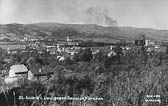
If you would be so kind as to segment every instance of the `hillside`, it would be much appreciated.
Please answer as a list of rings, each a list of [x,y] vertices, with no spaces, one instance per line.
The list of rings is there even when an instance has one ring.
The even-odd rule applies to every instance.
[[[68,24],[50,23],[43,23],[25,24],[18,24],[14,23],[16,24],[11,24],[1,25],[0,28],[0,38],[21,39],[26,36],[35,38],[48,37],[54,37],[61,38],[69,36],[72,36],[78,38],[102,38],[112,38],[117,39],[121,38],[128,39],[132,39],[136,38],[136,36],[143,33],[144,34],[145,34],[148,39],[163,40],[164,40],[168,39],[168,30],[158,30],[146,28],[142,28],[126,27],[106,27],[100,26],[93,24]]]

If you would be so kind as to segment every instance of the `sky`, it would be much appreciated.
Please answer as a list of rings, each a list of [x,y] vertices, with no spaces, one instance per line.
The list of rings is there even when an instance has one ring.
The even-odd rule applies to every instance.
[[[17,23],[27,24],[31,23],[48,22],[64,23],[71,24],[96,24],[106,26],[127,26],[143,28],[168,29],[168,12],[167,14],[168,8],[168,0],[0,0],[0,24]]]

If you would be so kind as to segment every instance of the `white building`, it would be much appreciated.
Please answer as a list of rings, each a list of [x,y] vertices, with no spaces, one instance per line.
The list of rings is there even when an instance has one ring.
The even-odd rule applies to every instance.
[[[149,44],[149,40],[145,40],[145,46],[148,46]]]
[[[9,75],[5,77],[4,82],[9,84],[12,83],[19,81],[17,80],[24,78],[22,79],[27,78],[28,72],[28,70],[26,66],[22,64],[19,65],[14,65],[10,67],[9,71]]]

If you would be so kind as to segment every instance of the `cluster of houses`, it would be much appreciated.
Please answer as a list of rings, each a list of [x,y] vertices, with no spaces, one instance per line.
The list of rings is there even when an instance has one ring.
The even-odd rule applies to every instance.
[[[168,42],[166,41],[159,41],[161,42],[153,40],[149,40],[145,38],[145,35],[139,35],[135,41],[135,46],[134,44],[135,48],[137,46],[144,46],[146,48],[147,52],[155,51],[156,52],[165,52],[167,48]]]
[[[139,35],[135,40],[135,41],[131,43],[126,41],[122,39],[118,41],[113,39],[114,42],[108,43],[110,42],[105,42],[97,41],[95,42],[91,40],[86,40],[88,41],[83,40],[83,41],[79,39],[80,40],[75,40],[68,37],[65,39],[47,38],[39,39],[35,38],[29,39],[26,37],[25,37],[22,42],[21,40],[19,45],[2,45],[3,49],[4,47],[8,50],[10,50],[14,51],[17,49],[22,49],[22,51],[25,51],[25,49],[34,49],[40,51],[46,51],[50,53],[50,54],[67,53],[73,55],[78,52],[79,49],[92,48],[90,49],[94,52],[101,48],[103,48],[107,47],[111,48],[117,45],[121,45],[122,48],[129,49],[132,47],[139,46],[145,46],[149,52],[152,51],[156,51],[161,52],[159,51],[164,51],[166,47],[166,46],[161,44],[164,42],[157,42],[153,40],[146,39],[145,36],[146,35]],[[1,44],[0,46],[1,48]],[[7,49],[8,48],[10,49]]]
[[[3,76],[0,77],[3,79],[4,83],[8,85],[13,85],[9,87],[11,87],[16,86],[14,87],[22,86],[20,85],[25,83],[25,81],[29,80],[33,81],[31,80],[39,80],[41,81],[49,79],[51,76],[52,78],[55,71],[53,68],[47,67],[31,67],[29,68],[23,64],[18,64],[16,65],[12,65],[8,70],[4,70],[1,72]]]
[[[33,49],[37,50],[39,54],[43,52],[44,51],[56,56],[57,56],[57,60],[58,59],[61,61],[65,59],[65,55],[63,54],[67,54],[71,56],[72,56],[76,53],[78,53],[80,49],[83,49],[90,48],[92,52],[92,54],[96,54],[97,53],[102,49],[108,52],[106,52],[108,56],[116,55],[116,54],[113,49],[114,48],[118,45],[120,45],[122,49],[125,54],[127,50],[138,47],[143,46],[147,49],[148,52],[153,51],[161,52],[165,52],[167,45],[168,44],[159,43],[155,41],[145,39],[145,36],[143,35],[139,35],[133,44],[126,44],[128,43],[121,44],[107,43],[91,42],[91,41],[87,43],[88,42],[82,42],[81,40],[77,41],[71,39],[67,37],[66,41],[62,41],[55,43],[56,41],[52,39],[51,38],[48,42],[50,43],[42,42],[40,42],[36,40],[32,42],[24,43],[26,44],[25,46],[30,48],[28,49]],[[40,80],[47,79],[53,75],[55,71],[55,70],[49,67],[29,67],[29,68],[22,64],[16,64],[18,65],[13,65],[7,70],[1,71],[2,74],[8,73],[9,74],[3,77],[5,83],[8,84],[14,83],[21,79],[23,79],[23,83],[26,80]],[[9,50],[7,48],[7,53],[11,54],[12,53],[17,53],[17,49]],[[22,49],[21,52],[26,52],[26,49]],[[9,62],[11,61],[9,60],[5,60]]]

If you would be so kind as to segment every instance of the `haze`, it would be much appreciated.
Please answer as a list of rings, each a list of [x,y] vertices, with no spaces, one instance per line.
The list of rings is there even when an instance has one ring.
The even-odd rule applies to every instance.
[[[107,26],[123,26],[140,27],[160,29],[168,29],[168,21],[167,23],[168,16],[167,12],[168,8],[168,1],[166,0],[0,0],[0,24],[17,23],[23,23],[25,24],[43,22],[52,22],[72,24],[95,24]]]

